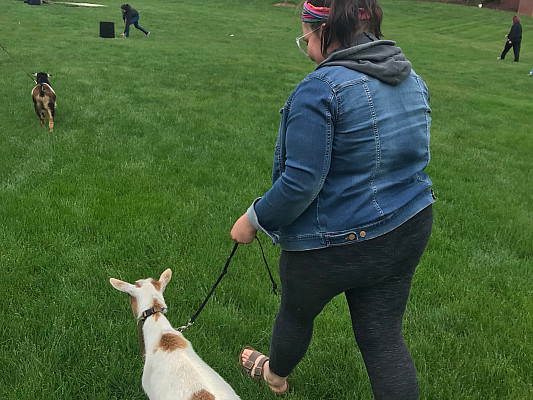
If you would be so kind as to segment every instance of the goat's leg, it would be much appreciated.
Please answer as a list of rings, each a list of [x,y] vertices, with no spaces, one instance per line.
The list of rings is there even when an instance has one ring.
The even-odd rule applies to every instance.
[[[50,132],[53,132],[54,120],[53,111],[49,108],[47,109],[48,113],[49,125]]]
[[[50,103],[49,105],[48,103],[48,110],[47,108],[48,114],[48,127],[50,128],[50,132],[52,132],[54,129],[54,113],[55,115],[54,103]]]
[[[36,113],[40,120],[41,125],[44,126],[45,124],[44,115],[40,108],[37,104],[37,103],[34,98],[33,100],[34,104],[34,108]]]

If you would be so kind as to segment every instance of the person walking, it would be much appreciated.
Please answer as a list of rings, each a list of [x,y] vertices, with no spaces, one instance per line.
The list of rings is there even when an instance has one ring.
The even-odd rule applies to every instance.
[[[257,231],[265,232],[282,249],[279,262],[281,301],[272,332],[269,357],[249,346],[243,348],[239,356],[239,364],[250,377],[266,382],[275,393],[283,394],[289,389],[287,378],[307,352],[312,336],[315,318],[333,297],[343,294],[348,303],[355,339],[362,354],[375,399],[406,400],[418,398],[418,381],[414,363],[402,336],[402,321],[414,273],[430,237],[433,221],[431,180],[424,171],[429,162],[430,113],[428,89],[399,48],[391,40],[381,40],[382,9],[376,0],[307,0],[302,7],[302,35],[296,39],[298,48],[318,65],[292,92],[283,108],[274,157],[272,187],[261,197],[257,198],[232,227],[231,236],[236,243],[252,243]],[[331,343],[333,358],[336,344]]]
[[[513,47],[514,57],[514,61],[517,62],[519,61],[519,57],[521,45],[522,35],[522,27],[520,23],[520,18],[515,15],[512,19],[513,24],[509,33],[505,35],[506,39],[506,43],[504,48],[501,54],[498,58],[498,60],[504,60],[507,53]]]
[[[125,24],[125,28],[123,34],[122,32],[122,37],[129,38],[129,28],[132,23],[135,28],[141,30],[147,38],[151,33],[147,31],[138,24],[139,18],[139,14],[137,10],[133,8],[128,4],[122,4],[121,8],[123,23]]]

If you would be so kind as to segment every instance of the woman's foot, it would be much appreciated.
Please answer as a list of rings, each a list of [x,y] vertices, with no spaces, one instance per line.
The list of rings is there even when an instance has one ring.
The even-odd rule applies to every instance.
[[[286,394],[289,388],[286,377],[281,377],[273,373],[269,368],[269,359],[264,355],[256,351],[251,347],[247,346],[240,352],[239,362],[246,374],[252,378],[252,379],[265,381],[274,393],[278,395],[282,395]]]

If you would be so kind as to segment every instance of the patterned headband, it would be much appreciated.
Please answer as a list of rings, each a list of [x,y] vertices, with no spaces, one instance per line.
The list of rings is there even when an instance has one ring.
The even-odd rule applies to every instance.
[[[307,23],[324,21],[328,19],[330,11],[330,8],[326,7],[318,7],[314,6],[307,1],[306,0],[303,6],[302,17],[302,21]],[[359,8],[358,20],[366,20],[370,18],[368,12],[363,8]]]
[[[328,16],[329,16],[330,8],[326,7],[316,7],[311,4],[306,0],[303,6],[302,17],[302,22],[318,22],[322,21],[327,20]]]

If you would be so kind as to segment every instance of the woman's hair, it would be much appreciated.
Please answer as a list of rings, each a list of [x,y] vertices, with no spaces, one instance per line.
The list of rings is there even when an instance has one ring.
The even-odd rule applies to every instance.
[[[516,15],[514,16],[513,16],[512,20],[513,24],[517,24],[520,23],[520,18]]]
[[[381,24],[383,15],[381,7],[378,4],[377,0],[308,0],[309,3],[316,7],[329,7],[330,11],[329,16],[326,20],[322,36],[321,49],[323,55],[327,56],[327,50],[333,41],[338,41],[345,48],[351,47],[355,41],[355,37],[365,31],[370,32],[379,39],[383,35],[381,32]],[[318,29],[325,21],[311,22],[311,29]]]
[[[122,4],[121,6],[121,10],[122,9],[126,11],[127,11],[132,7],[128,4]]]

